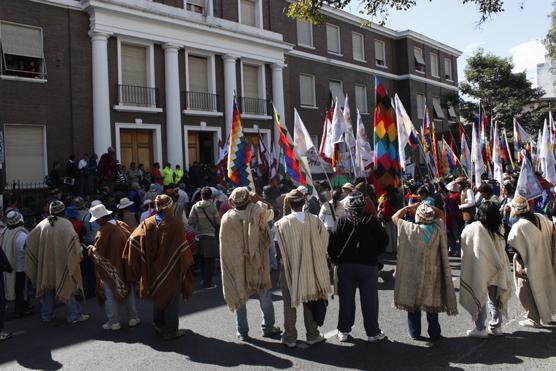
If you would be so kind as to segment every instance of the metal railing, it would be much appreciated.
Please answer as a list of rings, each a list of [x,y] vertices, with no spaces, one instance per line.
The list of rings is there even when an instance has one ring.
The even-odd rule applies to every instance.
[[[158,100],[158,89],[156,88],[138,86],[124,85],[117,85],[118,96],[118,100],[119,104],[128,105],[151,107],[156,107],[156,103]]]
[[[266,99],[262,99],[246,97],[241,97],[240,100],[241,113],[244,114],[263,115],[267,115],[269,111],[268,107],[270,103]]]
[[[184,92],[185,103],[185,107],[189,110],[205,111],[209,111],[218,112],[218,95],[216,94],[202,92],[188,91]]]

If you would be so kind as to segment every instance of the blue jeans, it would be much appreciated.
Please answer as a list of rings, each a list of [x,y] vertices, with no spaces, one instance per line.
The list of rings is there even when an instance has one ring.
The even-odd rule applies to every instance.
[[[47,322],[52,320],[56,302],[54,289],[49,291],[45,292],[42,298],[41,309],[41,319]],[[71,322],[78,319],[82,314],[80,305],[72,294],[69,299],[66,305],[66,316],[67,322]]]
[[[275,314],[271,294],[271,290],[267,290],[258,294],[258,297],[260,304],[263,320],[261,326],[263,332],[270,329],[274,326],[275,322]],[[245,304],[236,310],[235,314],[236,328],[238,333],[243,335],[247,335],[249,331],[247,316],[247,310]]]
[[[127,312],[127,316],[128,320],[133,318],[134,319],[138,318],[135,301],[135,292],[134,285],[130,285],[130,291],[124,302],[120,304],[115,300],[111,289],[107,281],[103,281],[106,300],[104,305],[109,324],[113,324],[121,322],[119,316],[120,312]]]
[[[408,312],[408,325],[409,335],[414,338],[417,338],[421,336],[421,311],[417,311],[413,312]],[[428,334],[431,339],[439,338],[441,335],[441,330],[440,325],[438,319],[438,313],[428,313],[427,311],[426,315],[428,324]]]
[[[500,310],[500,301],[497,296],[498,286],[488,286],[488,297],[487,301],[480,312],[478,317],[475,323],[476,328],[481,331],[486,328],[485,323],[487,316],[487,306],[491,316],[491,320],[488,325],[490,329],[500,328],[502,324],[502,314]]]

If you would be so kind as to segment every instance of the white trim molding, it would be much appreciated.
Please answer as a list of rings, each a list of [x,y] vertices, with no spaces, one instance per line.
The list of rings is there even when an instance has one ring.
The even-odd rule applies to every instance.
[[[150,107],[135,106],[129,105],[123,105],[119,104],[112,107],[115,111],[124,112],[128,112],[147,113],[162,113],[164,108]]]
[[[246,114],[242,114],[240,115],[242,119],[251,120],[272,120],[273,118],[272,116],[266,115],[262,115]]]
[[[146,130],[151,130],[153,135],[153,158],[154,162],[163,163],[162,148],[162,130],[160,124],[144,124],[141,120],[137,119],[135,123],[123,123],[115,122],[115,138],[116,154],[117,160],[121,162],[121,155],[120,132],[121,129]],[[153,166],[150,163],[149,166]]]
[[[33,78],[29,78],[16,76],[6,75],[0,75],[0,79],[4,80],[13,81],[25,82],[30,83],[45,84],[49,81],[47,79]]]
[[[201,122],[201,125],[183,125],[184,140],[184,144],[185,160],[184,168],[189,171],[189,156],[188,137],[189,131],[193,131],[200,132],[200,131],[213,133],[213,139],[214,155],[215,163],[218,159],[219,155],[219,143],[222,139],[222,128],[215,126],[208,126],[203,122]]]
[[[215,117],[221,117],[223,116],[223,112],[212,111],[208,111],[190,110],[185,109],[181,111],[183,115],[196,116]]]

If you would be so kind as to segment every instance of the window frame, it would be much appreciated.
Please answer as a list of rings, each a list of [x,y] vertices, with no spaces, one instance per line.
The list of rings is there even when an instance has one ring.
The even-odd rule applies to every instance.
[[[47,73],[46,60],[44,52],[44,30],[42,27],[36,26],[20,23],[0,20],[0,48],[1,53],[0,60],[0,78],[7,80],[14,80],[34,82],[43,83],[47,82]],[[16,26],[35,29],[39,30],[41,35],[42,60],[41,67],[41,73],[37,75],[39,78],[31,77],[27,77],[12,75],[7,75],[3,73],[6,64],[5,59],[5,54],[3,49],[1,46],[2,45],[1,38],[1,23],[10,24]]]
[[[327,51],[330,55],[331,54],[339,56],[342,56],[341,37],[341,30],[340,26],[334,25],[336,24],[326,23],[326,37]],[[329,27],[335,29],[336,31],[338,43],[338,52],[330,50],[328,41],[328,31]]]
[[[253,26],[242,23],[241,17],[242,3],[243,0],[239,0],[237,1],[238,7],[238,23],[244,26],[249,27],[253,27],[261,29],[263,28],[263,17],[262,4],[262,0],[246,0],[249,1],[253,1],[255,4],[255,26]]]
[[[185,91],[188,92],[190,91],[189,67],[189,56],[202,57],[207,59],[207,64],[208,94],[212,94],[217,95],[216,86],[216,69],[215,54],[207,52],[191,49],[185,48]],[[216,98],[217,102],[216,107],[216,111],[207,111],[210,112],[214,112],[218,111],[218,98]],[[191,110],[187,105],[187,100],[186,103],[186,107],[183,108],[186,110]]]
[[[296,22],[296,29],[297,45],[306,48],[315,49],[314,44],[314,38],[313,27],[312,23],[298,20]],[[311,45],[308,45],[300,42],[299,31],[299,29],[300,23],[304,23],[308,24],[310,31],[310,41]]]
[[[352,55],[354,60],[357,61],[362,62],[366,62],[365,47],[365,38],[364,34],[352,31]],[[361,50],[362,58],[357,58],[355,55],[355,51],[354,44],[355,46],[355,41],[354,37],[356,36],[360,37],[361,43]]]
[[[212,15],[211,13],[211,9],[208,8],[211,7],[207,4],[212,3],[212,1],[203,0],[204,3],[203,8],[203,12],[201,13],[196,12],[193,10],[189,10],[187,9],[187,5],[199,6],[196,4],[194,4],[190,1],[192,0],[184,0],[184,9],[189,12],[206,16],[208,15]]]
[[[345,101],[345,93],[344,89],[343,82],[342,80],[334,79],[328,79],[329,84],[329,90],[331,93],[330,84],[332,82],[339,82],[342,94],[341,101],[340,100],[340,99],[338,101],[339,104],[343,105]],[[336,99],[336,98],[340,98],[340,97],[335,96],[332,97],[335,103]]]
[[[433,97],[432,99],[433,113],[434,120],[438,120],[441,121],[445,119],[446,117],[443,110],[440,97]],[[437,106],[438,103],[438,108]]]
[[[431,60],[430,66],[431,72],[431,76],[436,78],[440,78],[440,73],[439,58],[439,54],[435,52],[430,52],[430,62]],[[433,60],[436,60],[436,74],[434,73],[433,68]]]
[[[5,126],[29,127],[29,126],[36,127],[40,127],[42,130],[43,154],[44,175],[41,177],[41,181],[44,182],[44,178],[48,175],[49,171],[48,166],[48,153],[47,132],[45,124],[29,124],[7,123],[1,124],[2,136],[3,141],[2,142],[2,146],[4,146],[4,171],[5,177],[6,182],[11,180],[6,179],[8,178],[7,169],[7,161],[6,154],[7,156],[5,145],[6,138],[5,137]]]
[[[415,70],[417,73],[424,74],[426,73],[426,62],[424,59],[424,52],[423,48],[418,46],[414,46],[413,49],[413,57]],[[420,56],[424,63],[418,62],[418,56],[417,58],[418,53],[415,52],[420,49]]]
[[[304,73],[299,73],[299,82],[300,100],[299,98],[300,107],[307,108],[315,108],[317,107],[316,100],[316,80],[315,75]],[[311,105],[304,104],[302,101],[302,93],[301,78],[302,76],[311,78],[312,84],[312,96],[313,104]]]
[[[155,76],[154,55],[154,43],[150,42],[142,41],[138,41],[133,39],[129,39],[121,37],[117,37],[117,48],[118,70],[118,85],[122,85],[123,70],[122,69],[122,44],[127,45],[139,47],[143,47],[147,49],[146,56],[146,68],[147,74],[146,78],[147,84],[146,88],[156,88]]]
[[[369,110],[367,90],[367,86],[364,84],[360,83],[356,83],[355,85],[354,83],[354,96],[355,100],[356,108],[359,109],[359,113],[363,115],[364,114],[369,114]],[[364,111],[357,103],[357,89],[358,87],[363,88],[364,96]]]
[[[375,55],[375,65],[382,68],[388,68],[388,66],[386,56],[386,45],[385,41],[378,39],[374,39]],[[384,64],[382,65],[377,63],[378,59],[377,58],[377,52],[376,54],[377,47],[377,43],[382,45],[382,48],[384,60],[383,59]]]
[[[426,94],[422,93],[416,93],[416,97],[417,113],[417,118],[420,120],[424,119],[425,115],[424,116],[426,105]],[[419,107],[419,97],[423,97],[423,103],[422,107]]]
[[[451,58],[445,57],[444,58],[444,78],[448,81],[453,82],[453,63]],[[450,73],[448,78],[448,76],[446,66],[449,65],[450,67],[449,69]],[[445,62],[449,62],[448,64]]]

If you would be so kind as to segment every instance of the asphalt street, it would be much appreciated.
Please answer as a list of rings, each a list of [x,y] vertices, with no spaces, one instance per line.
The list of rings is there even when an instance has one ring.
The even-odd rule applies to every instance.
[[[406,313],[393,308],[394,266],[391,261],[386,264],[380,279],[380,323],[389,340],[376,344],[366,343],[359,306],[352,335],[355,339],[348,343],[339,343],[335,336],[338,308],[338,298],[330,301],[326,320],[321,329],[328,341],[308,348],[301,341],[297,349],[288,349],[277,340],[262,338],[259,329],[261,318],[257,299],[248,302],[248,315],[253,341],[245,343],[235,338],[234,316],[224,304],[221,289],[196,291],[191,299],[181,306],[180,327],[188,330],[184,337],[171,341],[163,341],[155,336],[151,323],[151,304],[139,301],[139,311],[143,322],[135,329],[124,327],[119,331],[107,331],[100,328],[106,319],[102,309],[94,298],[84,302],[84,313],[92,314],[89,321],[74,325],[65,324],[63,308],[57,308],[57,318],[50,324],[41,323],[37,315],[18,319],[9,313],[6,329],[14,333],[14,337],[0,344],[0,370],[34,369],[47,370],[174,370],[179,369],[208,370],[232,367],[257,370],[280,369],[322,370],[335,369],[404,370],[451,370],[502,369],[555,370],[556,366],[556,325],[540,329],[521,328],[517,322],[524,313],[515,297],[510,301],[509,316],[504,325],[505,336],[483,340],[466,338],[465,331],[473,327],[470,317],[460,306],[460,313],[453,317],[441,316],[442,333],[445,338],[437,342],[415,341],[407,336]],[[273,295],[276,313],[276,324],[282,327],[283,321],[281,294],[277,288]],[[453,258],[452,263],[455,287],[458,287],[459,261]],[[301,309],[298,309],[298,329],[301,340],[305,340]],[[426,335],[426,319],[423,318],[424,335]]]

